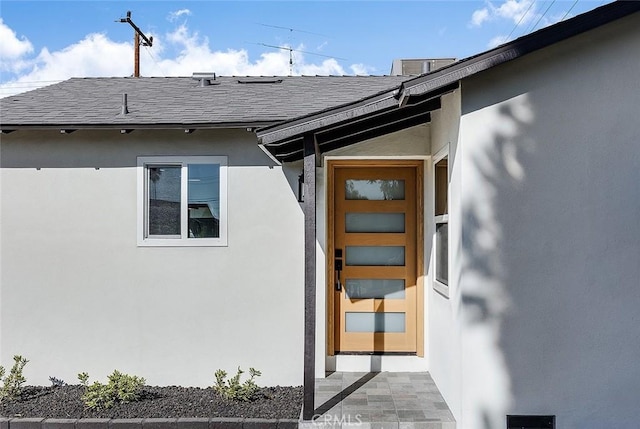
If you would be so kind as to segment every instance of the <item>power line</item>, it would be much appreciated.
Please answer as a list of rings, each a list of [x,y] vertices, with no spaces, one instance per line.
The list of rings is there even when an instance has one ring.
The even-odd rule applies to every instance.
[[[553,5],[556,1],[557,0],[553,0],[550,4],[546,9],[542,15],[540,16],[529,32],[534,31],[537,25],[548,12]]]
[[[281,46],[273,45],[262,43],[258,43],[254,42],[253,44],[284,50],[303,53],[311,55],[319,56],[327,58],[332,58],[345,61],[349,61],[345,58],[344,58],[328,55],[311,52],[292,48],[285,46]]]
[[[16,87],[24,85],[22,84],[27,84],[27,86],[31,84],[52,83],[56,83],[61,82],[65,79],[60,79],[62,80],[53,80],[33,81],[20,81],[15,83],[17,84],[12,87]],[[5,83],[0,83],[2,85],[7,84],[11,84],[11,82],[3,82]]]
[[[47,81],[35,82],[23,84],[0,83],[0,90],[0,94],[5,94],[14,92],[18,93],[22,93],[30,90],[37,89],[57,83],[62,82],[62,79],[57,81]]]
[[[292,48],[288,46],[274,45],[263,43],[248,42],[255,44],[272,48],[289,51],[289,71],[291,75],[293,72],[293,53],[296,52],[328,58],[332,58],[337,60],[348,61],[348,59],[339,57],[301,50]],[[303,33],[327,38],[331,40],[331,37],[325,34],[318,33],[290,27],[281,26],[256,22],[255,24],[261,26],[289,31],[288,45],[293,45],[292,40],[291,41],[293,32]]]
[[[318,33],[287,27],[273,25],[260,23],[255,23],[258,25],[266,27],[288,30],[290,32],[296,31],[294,32],[296,32],[308,34],[315,35],[323,37],[331,37],[326,35]]]
[[[526,15],[527,15],[529,11],[535,3],[537,1],[533,0],[529,5],[529,6],[525,12],[520,18],[519,20],[509,34],[506,39],[508,40],[516,29],[520,24],[523,20]]]
[[[291,47],[274,45],[267,44],[263,43],[251,42],[250,43],[276,49],[285,50],[289,52],[289,72],[291,76],[293,72],[293,52],[298,52],[300,53],[312,55],[339,60],[348,61],[347,59],[339,57],[321,54],[311,52],[292,48]]]
[[[157,66],[159,70],[162,75],[167,76],[167,75],[162,68],[162,67],[155,57],[151,52],[151,51],[148,46],[144,45],[142,46],[145,46],[145,50],[149,55]]]
[[[560,21],[562,21],[566,18],[576,5],[578,2],[578,0],[575,0],[572,6],[571,7],[565,14]]]

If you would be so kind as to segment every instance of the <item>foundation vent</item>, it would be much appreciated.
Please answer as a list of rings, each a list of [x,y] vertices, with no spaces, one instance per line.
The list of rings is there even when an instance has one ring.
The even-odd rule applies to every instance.
[[[507,415],[507,429],[555,429],[555,416],[517,415]]]

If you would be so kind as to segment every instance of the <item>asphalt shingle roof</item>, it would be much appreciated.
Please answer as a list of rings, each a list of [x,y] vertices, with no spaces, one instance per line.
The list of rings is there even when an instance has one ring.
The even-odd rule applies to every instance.
[[[285,120],[358,100],[379,92],[390,90],[409,78],[398,76],[296,76],[271,78],[235,77],[217,77],[218,84],[201,87],[199,81],[189,77],[93,78],[73,78],[63,82],[29,92],[0,99],[0,124],[5,130],[12,127],[119,126],[153,126],[172,125],[215,126],[269,123]],[[127,93],[129,114],[122,115],[122,93]],[[263,81],[279,81],[279,83],[267,83]]]

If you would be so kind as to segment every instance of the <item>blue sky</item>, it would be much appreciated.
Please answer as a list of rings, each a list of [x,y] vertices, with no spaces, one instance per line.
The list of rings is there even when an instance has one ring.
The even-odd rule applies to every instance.
[[[146,35],[154,37],[154,47],[141,49],[141,75],[146,76],[189,76],[194,72],[211,71],[223,75],[266,75],[389,74],[393,58],[467,57],[556,22],[598,7],[610,0],[503,0],[481,1],[187,1],[63,1],[1,0],[0,8],[0,96],[6,96],[71,77],[98,76],[130,76],[133,71],[133,29],[127,24],[116,22],[130,10],[134,21]],[[264,45],[292,48],[293,67],[289,65],[290,51]]]

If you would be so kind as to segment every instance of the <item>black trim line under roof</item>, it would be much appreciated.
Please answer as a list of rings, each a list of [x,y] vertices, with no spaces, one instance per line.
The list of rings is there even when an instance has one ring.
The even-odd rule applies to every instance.
[[[238,129],[247,128],[254,129],[271,125],[277,121],[255,122],[232,122],[210,123],[165,123],[151,124],[129,123],[101,124],[57,124],[35,125],[8,124],[0,123],[0,131],[37,130],[54,130],[63,129],[86,130],[108,130],[112,129],[117,130],[123,129],[140,130],[159,130],[182,129],[202,130],[211,129],[227,129],[231,128]]]
[[[281,122],[265,127],[259,129],[259,140],[262,133],[270,135],[261,143],[265,145],[272,144],[271,140],[283,142],[277,136],[280,132],[287,135],[287,130],[299,127],[304,131],[290,135],[296,140],[298,136],[293,137],[296,134],[302,134],[307,130],[313,130],[330,125],[341,121],[331,121],[326,118],[330,115],[336,115],[359,107],[364,111],[368,111],[373,113],[398,106],[395,97],[397,93],[397,87],[393,89],[379,93],[363,99],[332,108],[327,109]]]
[[[441,104],[440,98],[438,97],[401,109],[393,109],[359,118],[354,121],[341,123],[336,126],[329,126],[315,132],[315,138],[321,152],[326,152],[344,147],[363,141],[419,125],[429,123],[431,119],[430,112],[439,109]],[[297,138],[286,142],[271,146],[264,146],[279,162],[286,162],[300,159],[303,153],[301,144],[304,136],[298,136]]]

